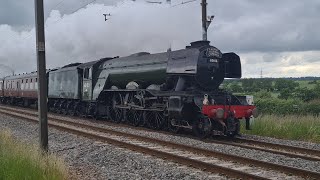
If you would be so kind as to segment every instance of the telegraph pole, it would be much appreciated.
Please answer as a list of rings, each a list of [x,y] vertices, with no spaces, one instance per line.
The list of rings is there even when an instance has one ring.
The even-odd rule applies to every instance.
[[[201,4],[202,8],[202,25],[203,37],[203,41],[207,41],[207,28],[208,30],[207,21],[207,4],[206,0],[202,0]]]
[[[40,145],[43,151],[48,151],[48,133],[47,110],[47,83],[46,72],[45,49],[45,41],[44,18],[44,11],[43,0],[35,0],[35,11],[36,33],[36,41],[37,61],[38,83],[38,105],[39,121],[39,125]]]

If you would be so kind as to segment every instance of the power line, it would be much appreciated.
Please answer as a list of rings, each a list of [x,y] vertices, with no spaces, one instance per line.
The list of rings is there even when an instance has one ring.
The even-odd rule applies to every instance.
[[[93,0],[88,3],[80,7],[74,11],[69,14],[72,14],[85,7],[90,4],[91,4],[97,0]]]
[[[88,5],[93,3],[94,2],[98,0],[93,0],[89,2],[84,5],[83,5],[70,13],[71,14],[72,14],[83,8]],[[29,38],[33,35],[33,32],[30,32],[28,36],[21,40],[25,40]],[[62,20],[62,18],[58,20],[52,23],[52,24],[56,24],[58,22]],[[60,2],[60,4],[65,0],[63,0],[58,3],[59,4]],[[45,25],[45,27],[46,29],[48,25]]]
[[[52,8],[51,9],[49,12],[54,9],[60,6],[65,0],[62,0],[59,2]]]
[[[178,4],[173,5],[170,7],[174,7],[186,4],[196,1],[198,0],[190,0],[188,1],[184,1]]]

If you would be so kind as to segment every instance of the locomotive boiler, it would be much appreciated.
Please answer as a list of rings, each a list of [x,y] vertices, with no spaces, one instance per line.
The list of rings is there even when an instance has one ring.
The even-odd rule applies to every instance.
[[[181,91],[186,89],[195,88],[206,90],[215,90],[221,84],[225,77],[230,78],[241,78],[241,68],[240,59],[235,53],[230,53],[222,54],[219,49],[209,45],[209,41],[199,41],[192,43],[184,49],[176,51],[170,51],[156,54],[152,54],[144,52],[131,55],[127,57],[112,59],[103,63],[99,69],[102,69],[101,76],[107,77],[109,85],[123,89],[133,88],[148,89],[157,87],[149,85],[161,85],[162,90],[172,90],[173,88],[177,91]]]

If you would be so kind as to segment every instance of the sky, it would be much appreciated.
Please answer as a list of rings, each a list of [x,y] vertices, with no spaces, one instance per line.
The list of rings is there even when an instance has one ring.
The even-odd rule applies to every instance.
[[[163,52],[170,47],[174,50],[182,49],[191,42],[202,39],[200,0],[184,4],[185,0],[171,0],[171,5],[162,0],[152,0],[164,3],[159,4],[147,3],[143,0],[95,0],[45,0],[46,60],[48,68],[60,67],[69,63],[78,62],[86,62],[105,57],[124,56],[143,51],[152,53]],[[286,77],[319,76],[320,58],[320,22],[319,18],[320,12],[320,0],[303,1],[299,0],[212,0],[208,0],[208,15],[214,15],[215,17],[208,31],[208,38],[213,46],[217,47],[223,52],[235,52],[241,57],[243,77],[260,77],[262,72],[262,77]],[[34,0],[0,0],[0,77],[10,73],[12,68],[17,74],[36,70],[36,60],[34,18]],[[103,14],[110,14],[112,15],[105,22]]]

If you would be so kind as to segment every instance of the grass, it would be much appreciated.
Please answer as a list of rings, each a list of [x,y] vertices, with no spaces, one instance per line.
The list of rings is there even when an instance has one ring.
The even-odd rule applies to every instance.
[[[0,132],[0,180],[18,180],[22,179],[27,180],[59,180],[68,179],[67,171],[65,166],[61,160],[52,155],[47,155],[43,153],[35,146],[26,145],[19,142],[12,137],[9,131]]]
[[[252,125],[252,130],[248,131],[242,126],[242,133],[249,134],[264,136],[294,140],[299,140],[311,142],[320,143],[320,117],[312,116],[302,116],[290,115],[286,116],[270,115],[265,115],[259,117],[255,119]]]

